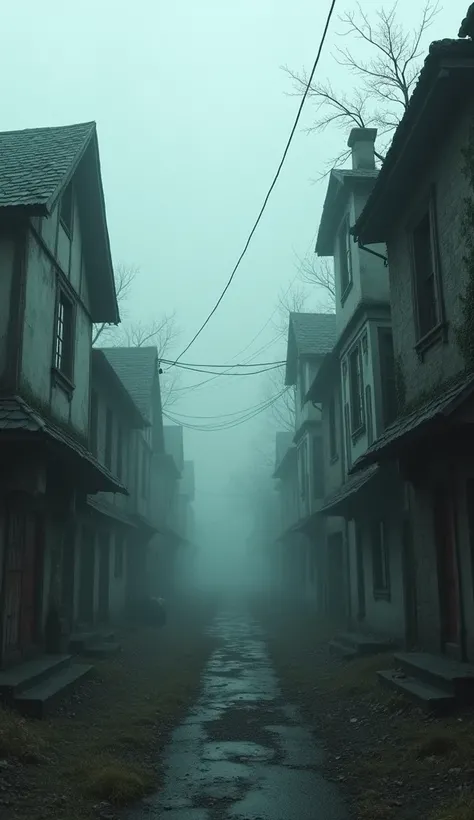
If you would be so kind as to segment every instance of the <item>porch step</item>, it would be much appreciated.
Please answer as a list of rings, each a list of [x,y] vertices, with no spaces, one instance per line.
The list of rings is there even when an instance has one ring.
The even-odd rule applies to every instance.
[[[341,657],[348,660],[352,659],[357,656],[357,651],[355,647],[352,647],[339,641],[336,639],[329,641],[329,648],[332,653]]]
[[[390,639],[364,633],[348,632],[344,632],[336,636],[335,642],[353,651],[354,653],[353,657],[358,656],[362,656],[376,654],[386,651],[394,650],[395,643]]]
[[[44,655],[39,658],[25,662],[4,671],[0,672],[0,697],[7,702],[23,691],[39,684],[53,675],[57,674],[70,665],[72,659],[72,655]]]
[[[408,676],[393,669],[376,672],[380,683],[405,695],[428,711],[439,714],[448,712],[453,708],[456,702],[454,695],[442,689],[435,687],[416,678]]]
[[[90,643],[86,643],[81,653],[89,657],[102,658],[111,657],[119,653],[122,647],[118,642],[105,640],[101,641],[93,641]]]
[[[34,686],[25,690],[14,696],[14,707],[24,715],[33,718],[41,719],[49,712],[56,703],[68,690],[91,674],[94,666],[83,664],[73,663],[68,666],[62,668],[53,675]]]
[[[474,666],[441,656],[421,652],[405,653],[401,652],[394,655],[395,662],[408,676],[412,676],[427,684],[440,689],[455,697],[456,701],[463,703],[474,702]]]

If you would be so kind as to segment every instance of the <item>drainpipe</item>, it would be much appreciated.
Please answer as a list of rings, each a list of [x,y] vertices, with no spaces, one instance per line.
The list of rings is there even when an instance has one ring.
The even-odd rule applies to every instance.
[[[362,244],[360,240],[357,240],[354,236],[354,241],[357,241],[358,247],[359,249],[371,254],[378,258],[382,259],[384,263],[384,267],[388,267],[388,259],[385,255],[381,254]]]

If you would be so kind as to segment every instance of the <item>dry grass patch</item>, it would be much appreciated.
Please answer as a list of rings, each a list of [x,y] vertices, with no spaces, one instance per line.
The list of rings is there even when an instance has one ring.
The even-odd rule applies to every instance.
[[[0,757],[6,759],[16,759],[23,762],[34,763],[43,760],[46,749],[46,745],[42,736],[36,725],[26,720],[16,713],[0,707]]]
[[[457,799],[449,806],[443,808],[438,811],[432,816],[432,820],[474,820],[474,796],[470,795]]]
[[[124,806],[137,800],[149,793],[156,785],[152,774],[148,769],[137,766],[124,765],[123,762],[112,759],[93,758],[82,766],[78,774],[80,778],[84,792],[99,800],[108,802],[117,806]]]

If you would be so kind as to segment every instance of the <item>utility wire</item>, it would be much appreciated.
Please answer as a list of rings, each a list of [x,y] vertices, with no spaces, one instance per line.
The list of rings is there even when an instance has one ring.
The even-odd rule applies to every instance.
[[[231,364],[215,364],[193,363],[181,362],[176,366],[184,368],[217,368],[230,369],[240,367],[245,367],[249,368],[254,367],[280,366],[286,362],[286,360],[277,360],[279,361],[265,362],[258,362],[254,364],[250,364],[246,363],[230,365]],[[171,360],[161,359],[160,362],[167,364],[175,364]]]
[[[258,415],[271,407],[274,403],[280,399],[282,395],[286,392],[287,388],[285,389],[261,405],[259,409],[254,411],[255,412],[245,414],[241,419],[224,422],[222,424],[208,425],[195,425],[181,422],[177,419],[164,411],[163,410],[163,415],[175,424],[191,430],[206,432],[214,432],[231,429],[240,425],[254,418]]]
[[[271,399],[267,399],[253,406],[229,413],[223,413],[216,415],[208,415],[204,416],[188,415],[180,413],[174,413],[175,416],[186,419],[199,419],[204,420],[223,419],[238,416],[242,414],[246,415],[249,412],[259,409],[270,401],[273,401],[274,396]]]
[[[268,202],[279,177],[299,122],[302,111],[311,86],[316,69],[318,65],[329,27],[334,10],[336,0],[332,0],[321,39],[316,57],[292,128],[281,159],[269,189],[266,195],[262,206],[241,253],[227,282],[223,290],[211,311],[191,340],[178,357],[173,363],[175,365],[189,349],[202,332],[218,308],[231,284],[238,269],[247,251],[253,237],[260,222]]]
[[[272,366],[257,370],[237,373],[225,371],[226,372],[215,373],[215,371],[200,368],[183,366],[178,363],[177,367],[187,371],[200,373],[211,374],[218,377],[221,376],[243,376],[247,377],[275,370],[280,369],[284,363],[283,361],[281,364],[275,364]]]

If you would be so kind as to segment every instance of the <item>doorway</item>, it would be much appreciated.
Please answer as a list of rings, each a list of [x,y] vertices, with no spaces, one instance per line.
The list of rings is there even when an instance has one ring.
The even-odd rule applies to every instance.
[[[416,582],[416,567],[413,538],[412,524],[410,518],[405,517],[402,526],[402,556],[404,603],[405,631],[405,644],[407,649],[411,650],[416,647],[418,640],[417,609]]]
[[[434,519],[437,553],[438,577],[441,629],[441,649],[448,652],[451,648],[458,652],[460,641],[460,601],[456,547],[456,506],[451,490],[447,486],[437,489],[434,495]]]
[[[363,543],[362,529],[359,524],[355,524],[355,538],[356,558],[357,580],[357,602],[358,606],[357,615],[357,619],[361,621],[365,620],[366,614],[366,604],[365,581]]]
[[[66,528],[64,536],[62,551],[62,608],[70,630],[72,629],[74,618],[75,578],[75,525],[69,524]]]
[[[80,562],[79,603],[79,620],[81,624],[86,625],[92,624],[94,620],[94,589],[95,567],[95,540],[92,528],[84,526],[82,530]]]
[[[98,615],[100,623],[107,623],[109,616],[109,594],[110,572],[110,534],[107,532],[101,532],[99,536],[99,588],[98,593],[99,597],[98,604]]]

